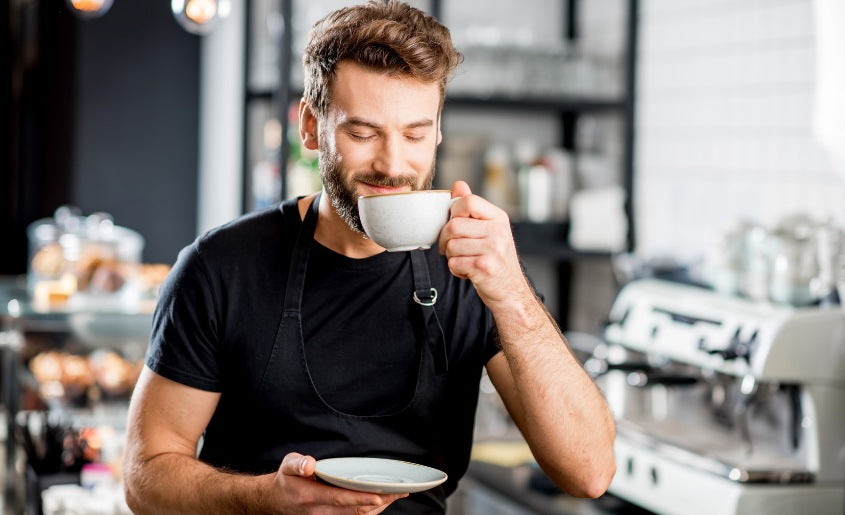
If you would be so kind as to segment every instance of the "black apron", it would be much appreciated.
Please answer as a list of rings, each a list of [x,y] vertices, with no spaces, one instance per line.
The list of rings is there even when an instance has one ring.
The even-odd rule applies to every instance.
[[[267,412],[278,444],[266,450],[263,458],[278,465],[285,453],[292,451],[311,455],[318,459],[347,456],[358,457],[382,457],[406,460],[444,469],[446,461],[438,442],[443,440],[430,429],[445,424],[437,407],[442,403],[448,365],[444,335],[434,308],[437,292],[431,285],[428,268],[423,252],[419,250],[410,252],[414,291],[408,291],[409,299],[419,305],[421,314],[415,321],[419,325],[421,348],[417,349],[419,364],[413,394],[406,404],[385,414],[372,415],[343,413],[326,402],[316,387],[310,372],[305,350],[307,343],[303,339],[301,308],[309,254],[318,216],[319,194],[312,203],[302,223],[292,256],[286,287],[283,311],[273,346],[261,378],[258,399]],[[386,513],[436,513],[445,511],[445,493],[442,486],[395,502]],[[296,202],[285,202],[283,209],[287,218],[300,216]],[[389,338],[390,328],[388,323],[384,333]],[[406,320],[392,323],[413,323]]]

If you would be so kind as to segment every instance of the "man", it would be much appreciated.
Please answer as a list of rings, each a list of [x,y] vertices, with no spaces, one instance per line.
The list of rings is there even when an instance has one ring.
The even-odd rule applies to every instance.
[[[468,464],[479,377],[484,366],[544,471],[570,494],[594,498],[605,491],[615,470],[612,452],[614,425],[604,399],[574,357],[524,275],[505,212],[474,194],[461,180],[453,185],[452,217],[440,235],[438,250],[388,253],[362,234],[355,203],[359,195],[430,188],[446,82],[460,59],[445,28],[422,12],[393,1],[341,9],[314,25],[305,54],[306,86],[300,109],[300,131],[304,146],[319,151],[324,193],[284,202],[280,208],[249,214],[202,237],[182,252],[161,293],[146,364],[131,401],[125,468],[126,493],[130,506],[138,513],[393,513],[440,513]],[[341,456],[377,456],[417,462],[446,471],[450,479],[438,488],[412,495],[363,493],[334,487],[315,480],[316,459]],[[412,292],[438,290],[433,308],[412,301]]]

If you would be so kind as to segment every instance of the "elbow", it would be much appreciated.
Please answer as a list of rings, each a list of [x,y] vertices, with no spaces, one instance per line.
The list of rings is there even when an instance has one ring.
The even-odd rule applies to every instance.
[[[132,485],[131,480],[128,476],[125,476],[124,481],[124,493],[125,501],[132,513],[137,514],[143,513],[143,506],[140,502],[139,496],[135,495],[135,490]]]
[[[131,512],[137,514],[142,512],[143,507],[140,503],[139,498],[136,494],[136,491],[131,473],[125,466],[124,471],[124,481],[123,488],[125,501]]]
[[[583,463],[577,468],[568,467],[562,468],[553,467],[554,473],[550,469],[547,475],[569,495],[574,497],[595,499],[605,494],[609,487],[616,472],[616,466],[613,453],[609,452],[607,456],[602,459]],[[550,467],[543,467],[545,470]]]
[[[604,494],[609,488],[616,473],[617,468],[613,448],[612,442],[602,458],[590,468],[590,473],[583,478],[580,490],[580,497],[591,498],[597,498]]]
[[[616,468],[615,462],[611,458],[611,462],[600,470],[595,472],[588,477],[584,478],[569,494],[578,497],[595,499],[605,494],[609,487],[615,474]]]
[[[138,491],[137,483],[133,483],[127,476],[124,481],[124,494],[126,505],[134,515],[139,515],[161,513],[151,506],[149,499],[145,499],[144,493]]]
[[[133,514],[141,514],[149,512],[149,507],[143,502],[144,496],[140,490],[143,483],[142,477],[143,475],[142,465],[134,461],[131,456],[124,456],[123,477],[123,487],[125,502]]]
[[[134,495],[130,487],[126,484],[124,484],[124,493],[126,505],[127,505],[132,513],[137,514],[142,513],[142,507],[139,502],[138,498]]]

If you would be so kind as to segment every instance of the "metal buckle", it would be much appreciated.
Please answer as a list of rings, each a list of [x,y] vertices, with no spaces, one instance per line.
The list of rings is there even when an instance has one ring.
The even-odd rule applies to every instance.
[[[428,307],[432,306],[436,303],[437,299],[437,290],[434,288],[430,288],[430,293],[431,297],[429,301],[424,301],[419,298],[416,291],[413,292],[413,300],[417,303],[422,306]]]

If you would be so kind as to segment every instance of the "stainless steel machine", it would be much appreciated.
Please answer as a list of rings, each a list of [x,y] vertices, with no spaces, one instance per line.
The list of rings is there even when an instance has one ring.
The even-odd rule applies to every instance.
[[[604,344],[597,346],[585,364],[603,390],[617,420],[617,471],[609,492],[651,510],[667,514],[845,514],[845,310],[841,306],[795,308],[739,298],[688,285],[649,279],[634,281],[623,287],[613,304]]]

